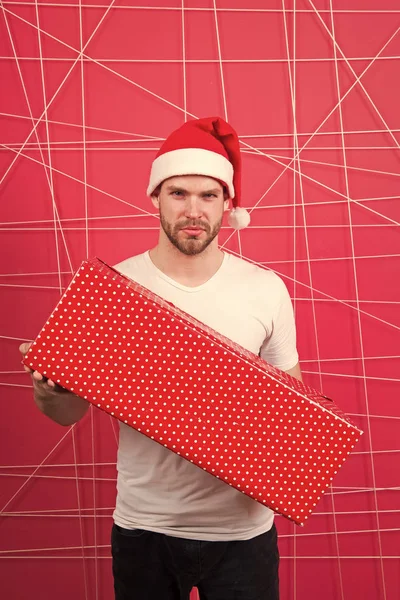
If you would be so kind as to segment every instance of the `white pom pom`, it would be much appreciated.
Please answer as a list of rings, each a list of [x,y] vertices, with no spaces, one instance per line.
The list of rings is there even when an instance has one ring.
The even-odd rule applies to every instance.
[[[246,209],[241,207],[237,207],[232,209],[229,214],[228,218],[228,222],[231,227],[237,230],[240,230],[248,226],[250,222],[250,215]]]

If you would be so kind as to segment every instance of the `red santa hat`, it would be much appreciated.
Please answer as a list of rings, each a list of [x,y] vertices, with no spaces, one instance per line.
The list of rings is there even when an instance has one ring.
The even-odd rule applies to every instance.
[[[246,209],[240,207],[241,193],[241,160],[238,136],[236,132],[229,124],[219,117],[209,117],[186,122],[178,129],[171,133],[161,146],[152,165],[147,195],[151,196],[158,186],[165,180],[173,176],[194,175],[204,175],[218,180],[226,187],[232,202],[232,207],[228,219],[229,225],[235,229],[242,229],[250,223],[250,216]]]

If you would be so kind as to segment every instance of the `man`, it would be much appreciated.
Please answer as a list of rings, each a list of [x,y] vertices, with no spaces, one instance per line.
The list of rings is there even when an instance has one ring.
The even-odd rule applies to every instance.
[[[240,159],[239,142],[235,131],[219,117],[187,122],[167,138],[152,165],[148,194],[159,213],[161,226],[157,246],[145,253],[128,259],[117,265],[117,269],[219,332],[278,367],[300,379],[292,305],[286,287],[277,275],[221,251],[218,246],[218,236],[224,212],[233,204],[228,223],[238,229],[248,225],[249,215],[240,205]],[[112,535],[113,571],[116,600],[187,600],[193,586],[197,586],[201,600],[277,600],[279,596],[277,536],[272,511],[126,425],[121,423],[118,457],[118,493]],[[33,376],[36,403],[43,412],[62,425],[69,425],[82,417],[89,406],[87,402],[65,391],[35,372]],[[21,345],[21,351],[26,353],[27,345]]]

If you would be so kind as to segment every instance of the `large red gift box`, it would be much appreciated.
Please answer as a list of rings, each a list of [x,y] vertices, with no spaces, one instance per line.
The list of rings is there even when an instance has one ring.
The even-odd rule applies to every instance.
[[[315,390],[269,364],[97,259],[84,261],[52,314],[25,357],[25,364],[78,395],[254,499],[299,524],[303,524],[362,434],[333,402]]]

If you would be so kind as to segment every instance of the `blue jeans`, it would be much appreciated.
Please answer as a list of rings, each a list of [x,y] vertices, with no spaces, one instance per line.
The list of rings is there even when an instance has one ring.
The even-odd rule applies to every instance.
[[[279,600],[279,590],[278,575],[279,557],[275,525],[267,532],[249,540],[239,541],[198,541],[169,536],[140,529],[128,530],[114,525],[112,531],[112,553],[115,596],[116,600],[188,600],[192,588],[197,586],[201,600]]]

